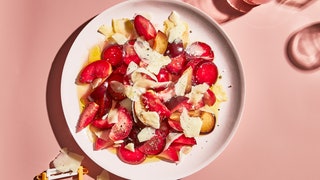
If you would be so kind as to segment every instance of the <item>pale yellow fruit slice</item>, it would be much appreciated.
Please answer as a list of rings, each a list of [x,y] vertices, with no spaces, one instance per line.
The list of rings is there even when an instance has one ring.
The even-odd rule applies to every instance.
[[[201,131],[200,129],[201,134],[206,134],[212,132],[215,126],[216,120],[215,116],[212,113],[206,112],[203,111],[200,117],[202,121]]]
[[[88,62],[91,63],[93,62],[101,59],[101,50],[100,46],[96,45],[92,47],[89,51]]]
[[[164,32],[158,31],[154,41],[153,47],[152,48],[156,51],[161,54],[164,54],[167,48],[168,43],[168,39],[166,35],[167,34],[162,33]]]
[[[134,27],[133,23],[130,19],[126,18],[121,18],[123,19],[113,19],[112,22],[113,31],[116,33],[118,33],[123,34],[126,38],[131,39],[135,39],[137,36],[137,34]]]

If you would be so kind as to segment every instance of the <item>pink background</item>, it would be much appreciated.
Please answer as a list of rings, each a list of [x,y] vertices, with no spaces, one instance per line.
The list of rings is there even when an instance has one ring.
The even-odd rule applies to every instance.
[[[183,179],[187,180],[208,179],[222,179],[226,180],[241,179],[252,180],[287,179],[294,180],[309,179],[320,179],[320,115],[319,111],[320,103],[320,71],[307,72],[296,69],[288,62],[285,52],[285,46],[288,36],[296,30],[312,22],[320,21],[320,0],[316,2],[301,11],[295,9],[282,6],[272,2],[255,8],[247,14],[222,24],[223,28],[234,44],[237,49],[244,68],[246,85],[246,102],[241,122],[237,132],[229,145],[217,159],[204,169]],[[59,99],[55,99],[60,80],[58,73],[62,65],[60,60],[64,57],[77,28],[103,10],[121,1],[75,0],[40,0],[18,1],[5,0],[1,2],[0,11],[1,26],[0,33],[1,40],[0,47],[1,56],[0,75],[2,84],[1,91],[1,126],[0,175],[1,179],[31,179],[36,175],[48,168],[50,163],[58,153],[61,147],[71,142],[68,138],[64,139],[65,129],[59,129],[55,126],[51,126],[49,118],[59,118]],[[102,170],[91,162],[84,162],[89,165],[94,178]],[[94,179],[86,175],[87,180]],[[111,180],[120,178],[112,176]]]

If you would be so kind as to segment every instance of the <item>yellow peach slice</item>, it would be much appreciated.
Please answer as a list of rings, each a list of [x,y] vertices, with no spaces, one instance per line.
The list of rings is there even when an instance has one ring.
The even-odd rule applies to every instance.
[[[206,134],[212,132],[215,126],[216,120],[215,116],[211,113],[203,111],[204,112],[202,112],[200,117],[202,121],[202,125],[201,130],[200,129],[201,134]]]
[[[162,33],[164,32],[158,31],[156,36],[154,40],[153,47],[152,46],[153,50],[154,50],[161,54],[164,54],[167,48],[168,43],[168,39],[166,35],[167,34]]]
[[[101,59],[101,50],[100,46],[96,45],[94,46],[89,50],[88,63],[92,63],[93,62]]]
[[[178,111],[174,112],[170,115],[170,118],[171,120],[180,121],[181,112],[176,112]],[[191,110],[193,111],[188,111],[188,115],[191,117],[199,117],[201,115],[201,111],[199,110]]]

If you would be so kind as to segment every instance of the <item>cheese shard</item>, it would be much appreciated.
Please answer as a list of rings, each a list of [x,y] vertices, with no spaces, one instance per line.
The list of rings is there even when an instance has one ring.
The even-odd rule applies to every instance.
[[[201,84],[198,85],[194,86],[193,86],[190,93],[186,95],[189,99],[189,102],[193,104],[196,104],[201,101],[205,92],[209,89],[209,85],[208,85],[205,83]]]
[[[114,28],[104,25],[103,25],[99,27],[98,32],[105,36],[106,40],[107,39],[113,35],[114,34],[113,29]]]
[[[124,45],[128,40],[125,36],[125,35],[118,33],[116,33],[112,35],[112,37],[116,42],[116,43],[120,45]]]
[[[67,148],[64,148],[60,150],[60,152],[57,157],[53,160],[53,164],[56,169],[60,172],[69,172],[67,171],[77,172],[79,167],[80,167],[81,163],[84,158],[83,156],[77,154],[72,152],[68,152]]]
[[[179,24],[171,29],[169,33],[169,35],[168,42],[172,43],[173,42],[177,39],[179,39],[186,30],[186,28],[184,24],[182,23]]]
[[[172,11],[168,18],[168,19],[176,25],[178,25],[180,22],[180,16],[176,11]]]
[[[131,151],[131,152],[135,152],[134,144],[132,143],[127,143],[129,144],[125,145],[125,148]]]
[[[148,71],[144,68],[140,68],[136,69],[136,70],[132,72],[131,77],[132,82],[134,83],[140,80],[140,81],[143,80],[149,80],[144,78],[146,77],[143,77],[144,74],[149,76],[154,82],[157,82],[157,77],[155,75]]]
[[[133,86],[127,85],[125,86],[125,90],[124,92],[127,97],[131,100],[135,102],[139,101],[140,100],[140,96],[147,91],[145,90],[147,89],[139,87],[134,85]]]
[[[133,61],[131,61],[128,66],[127,68],[126,75],[128,75],[132,73],[138,69],[140,67]]]
[[[175,94],[179,96],[184,96],[187,91],[189,91],[190,87],[191,87],[192,75],[193,69],[190,67],[186,69],[178,80],[176,84],[175,85]]]
[[[134,72],[145,74],[147,75],[155,81],[158,81],[157,77],[155,75],[148,71],[144,68],[139,68]]]
[[[180,120],[181,126],[186,137],[197,137],[199,136],[202,124],[202,121],[200,117],[191,117],[188,115],[188,111],[184,108],[180,116]]]
[[[164,56],[151,48],[148,42],[140,38],[138,38],[135,43],[134,45],[134,49],[141,60],[148,64],[146,68],[149,71],[157,75],[162,67],[170,63],[171,61],[170,57],[166,56]]]
[[[118,109],[114,108],[111,108],[111,109],[108,114],[107,120],[109,124],[117,123],[118,121]]]
[[[149,111],[147,112],[142,112],[141,114],[141,118],[139,118],[144,124],[154,128],[157,129],[161,128],[160,127],[160,117],[158,113],[154,111]]]
[[[184,47],[189,41],[189,34],[188,30],[189,30],[188,24],[182,21],[181,22],[180,16],[177,12],[173,11],[172,11],[168,18],[164,23],[165,29],[165,31],[168,37],[168,42],[171,43],[175,41],[176,39],[180,39],[183,41]]]
[[[146,127],[144,128],[139,132],[137,136],[139,141],[140,142],[144,142],[150,140],[155,134],[155,129],[151,127]]]
[[[211,89],[214,92],[217,99],[217,101],[222,102],[224,102],[228,100],[227,94],[223,88],[223,86],[218,83],[217,83],[213,85]]]

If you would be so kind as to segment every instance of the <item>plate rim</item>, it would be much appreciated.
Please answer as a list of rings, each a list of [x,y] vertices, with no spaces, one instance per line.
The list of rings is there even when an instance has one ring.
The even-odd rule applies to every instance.
[[[245,85],[244,72],[242,64],[238,53],[233,43],[230,39],[226,33],[218,23],[206,14],[200,10],[184,2],[179,1],[161,0],[133,0],[129,1],[125,1],[114,5],[107,8],[101,12],[96,16],[89,21],[77,36],[69,50],[68,55],[67,53],[66,61],[63,68],[61,79],[60,90],[62,106],[63,112],[66,118],[67,124],[70,131],[72,130],[68,122],[65,110],[66,103],[64,100],[63,90],[65,89],[64,84],[63,78],[66,73],[65,66],[68,60],[69,55],[74,47],[79,38],[82,34],[92,21],[101,16],[101,14],[114,9],[120,8],[121,6],[125,6],[129,5],[133,3],[144,3],[148,2],[157,3],[168,3],[180,6],[184,8],[190,9],[195,12],[203,18],[206,18],[206,21],[208,21],[213,25],[229,46],[231,51],[233,52],[233,56],[236,61],[240,77],[239,78],[241,87],[240,88],[241,92],[240,99],[241,97],[240,105],[238,109],[237,117],[234,125],[227,139],[219,149],[214,157],[210,156],[207,162],[202,163],[202,166],[197,168],[193,168],[194,170],[190,172],[185,173],[183,176],[179,176],[179,178],[185,177],[190,175],[196,172],[205,167],[215,160],[225,149],[229,144],[234,136],[239,126],[243,112],[245,102]],[[91,160],[95,162],[95,160],[90,157],[79,143],[75,137],[74,132],[70,132],[75,140],[84,153],[86,153]],[[108,170],[110,172],[122,177],[127,178],[133,178],[131,177],[125,176],[121,174]],[[102,165],[96,163],[100,166]]]

